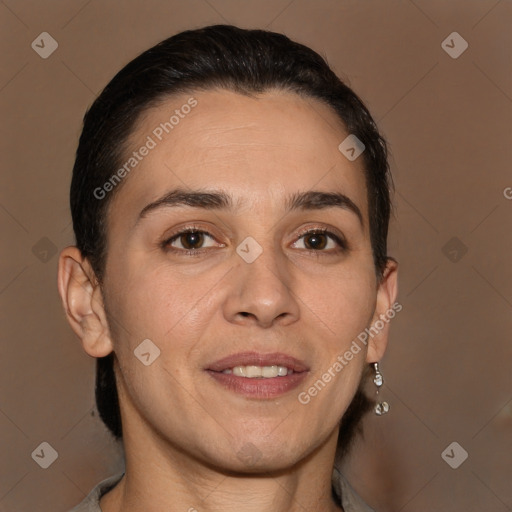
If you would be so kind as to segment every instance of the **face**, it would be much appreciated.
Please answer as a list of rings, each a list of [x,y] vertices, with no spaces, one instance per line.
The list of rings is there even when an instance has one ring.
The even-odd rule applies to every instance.
[[[268,92],[254,99],[226,91],[211,91],[175,96],[144,114],[130,141],[134,151],[146,144],[153,147],[139,160],[111,202],[108,215],[108,248],[103,295],[109,326],[105,354],[114,349],[118,361],[117,374],[124,430],[132,435],[156,435],[197,459],[235,471],[244,468],[248,456],[256,467],[285,468],[303,458],[336,434],[338,425],[357,388],[365,362],[383,354],[384,341],[365,347],[326,383],[305,401],[304,394],[325,374],[378,315],[389,294],[377,284],[370,242],[367,197],[361,157],[351,163],[337,148],[348,135],[337,116],[324,104],[286,92]],[[161,124],[179,109],[179,121],[166,133]],[[192,97],[198,102],[191,108],[182,108]]]

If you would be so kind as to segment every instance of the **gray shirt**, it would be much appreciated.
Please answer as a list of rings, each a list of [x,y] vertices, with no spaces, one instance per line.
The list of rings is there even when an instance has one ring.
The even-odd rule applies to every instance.
[[[339,501],[341,495],[341,504],[345,512],[373,512],[375,511],[363,502],[363,501],[351,486],[343,475],[334,467],[332,482],[333,490]],[[119,473],[104,480],[95,486],[89,494],[80,504],[73,508],[70,512],[102,512],[99,504],[100,498],[114,487],[121,479],[124,473]]]

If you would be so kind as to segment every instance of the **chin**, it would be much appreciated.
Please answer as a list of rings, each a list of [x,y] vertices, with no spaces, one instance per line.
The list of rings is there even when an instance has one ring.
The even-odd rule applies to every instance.
[[[251,474],[284,472],[297,465],[308,456],[310,452],[315,451],[312,445],[310,449],[299,449],[305,444],[297,441],[292,444],[289,443],[290,438],[286,441],[282,439],[253,439],[245,440],[241,439],[232,442],[228,450],[222,450],[223,456],[218,452],[215,454],[210,454],[209,458],[217,468],[224,472],[233,472],[247,474]]]
[[[275,450],[271,453],[264,453],[260,451],[248,442],[235,456],[235,459],[231,453],[223,460],[218,462],[217,466],[222,472],[244,474],[250,475],[286,472],[296,465],[301,460],[300,456],[288,453],[281,453]]]

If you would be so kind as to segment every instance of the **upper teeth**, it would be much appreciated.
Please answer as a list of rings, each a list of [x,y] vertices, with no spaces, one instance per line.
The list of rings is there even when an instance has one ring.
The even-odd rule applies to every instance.
[[[254,378],[271,378],[280,376],[282,377],[293,373],[293,370],[283,366],[258,366],[250,365],[248,366],[237,366],[230,369],[223,370],[223,373],[230,374],[241,377]]]

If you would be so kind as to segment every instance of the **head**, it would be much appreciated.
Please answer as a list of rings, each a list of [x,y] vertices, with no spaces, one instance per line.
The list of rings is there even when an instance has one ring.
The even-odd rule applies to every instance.
[[[321,377],[350,346],[354,339],[390,308],[396,296],[396,263],[387,256],[387,236],[390,213],[390,181],[386,145],[365,105],[316,52],[277,33],[226,26],[214,26],[176,34],[135,58],[114,77],[86,113],[75,162],[71,187],[71,209],[77,248],[61,254],[59,284],[70,322],[89,354],[97,358],[96,402],[101,417],[116,439],[123,436],[122,416],[135,418],[172,443],[180,438],[184,450],[209,462],[229,460],[228,447],[255,446],[268,465],[277,444],[284,460],[292,464],[326,441],[335,426],[339,426],[339,453],[345,453],[362,417],[372,404],[362,390],[371,362],[380,360],[387,344],[388,325],[361,347],[359,354],[306,405],[297,400],[298,393]],[[287,353],[304,362],[308,375],[294,393],[257,402],[224,390],[210,375],[215,362],[232,352]],[[364,143],[364,152],[356,160],[349,160],[337,147],[350,134]],[[152,341],[142,349],[158,357],[147,367],[135,355],[143,339]],[[241,420],[223,422],[233,413]],[[242,258],[244,250],[256,258]],[[236,456],[229,464],[236,469]]]

